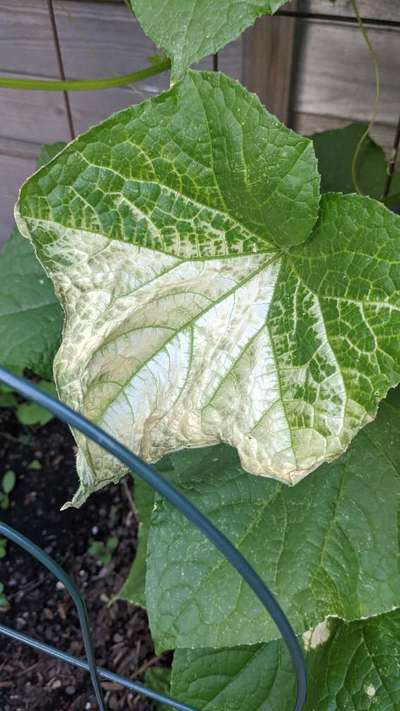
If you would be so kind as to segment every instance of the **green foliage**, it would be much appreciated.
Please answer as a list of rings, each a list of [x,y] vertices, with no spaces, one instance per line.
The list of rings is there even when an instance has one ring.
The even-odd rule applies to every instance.
[[[134,13],[148,36],[171,58],[174,78],[179,79],[191,64],[216,51],[235,38],[246,28],[253,24],[259,16],[276,12],[287,0],[226,0],[187,0],[129,0]]]
[[[329,639],[306,653],[309,682],[309,695],[304,711],[332,709],[366,711],[376,709],[397,709],[400,705],[400,685],[398,671],[400,663],[400,612],[395,612],[349,624],[331,620],[328,631]],[[287,653],[281,641],[275,641],[265,645],[225,649],[179,650],[175,653],[172,676],[171,695],[196,707],[210,711],[247,711],[254,708],[263,711],[292,711],[295,699],[295,683],[291,666]],[[313,645],[318,642],[318,628],[311,638]]]
[[[372,425],[380,402],[400,380],[400,220],[374,198],[382,196],[386,165],[382,151],[369,139],[357,160],[359,183],[368,197],[340,194],[353,191],[350,162],[364,126],[314,137],[314,144],[283,127],[246,89],[221,74],[185,72],[189,65],[233,39],[259,15],[276,11],[282,0],[145,0],[130,0],[143,28],[173,60],[173,87],[159,97],[116,114],[60,151],[60,145],[43,155],[44,166],[23,186],[16,211],[19,230],[30,239],[66,313],[62,343],[54,367],[61,397],[150,462],[172,451],[166,475],[230,537],[276,594],[305,645],[311,685],[307,709],[396,709],[400,704],[399,596],[400,394],[391,390]],[[158,649],[176,647],[171,691],[185,701],[213,711],[282,710],[293,708],[294,674],[274,625],[244,583],[195,528],[139,480],[135,491],[140,523],[137,560],[119,596],[146,606]],[[77,434],[80,489],[73,502],[79,506],[89,493],[125,475],[125,468]],[[46,338],[32,339],[17,297],[15,332],[31,339],[25,351],[11,330],[6,363],[22,352],[18,365],[49,369],[62,322],[45,329]],[[112,536],[105,541],[92,540],[89,553],[108,566],[119,540]],[[25,403],[17,408],[22,422],[41,422],[41,415]],[[149,672],[150,682],[165,691],[169,673],[162,669]],[[7,311],[0,300],[0,337],[7,332]],[[5,498],[14,485],[10,478],[2,485]],[[52,306],[55,294],[41,276]],[[400,187],[397,175],[392,185],[393,201]],[[295,484],[319,467],[294,489],[280,483]],[[323,175],[321,191],[315,152]]]
[[[10,495],[15,487],[16,483],[16,477],[15,473],[11,470],[7,470],[3,475],[1,479],[0,502],[0,509],[8,509],[10,504]]]
[[[379,401],[400,379],[400,343],[394,336],[400,324],[400,256],[397,246],[400,235],[400,220],[377,202],[360,196],[324,195],[319,205],[319,180],[312,143],[287,130],[264,110],[255,97],[223,75],[190,72],[183,81],[160,97],[116,114],[78,139],[24,185],[16,212],[21,231],[31,238],[63,301],[67,322],[54,369],[61,397],[152,462],[171,450],[225,441],[238,449],[244,470],[294,484],[323,462],[342,453],[358,430],[375,416]],[[81,487],[73,503],[80,505],[89,493],[125,473],[123,466],[78,435]]]
[[[400,579],[398,575],[398,504],[400,497],[400,460],[398,442],[400,431],[400,394],[394,394],[382,405],[377,420],[362,431],[342,458],[321,468],[294,488],[257,477],[249,477],[241,468],[235,451],[225,446],[171,454],[174,467],[170,477],[181,491],[231,539],[264,579],[278,598],[296,630],[301,634],[329,615],[351,620],[379,614],[397,606],[400,598]],[[146,597],[151,628],[158,648],[229,646],[267,641],[277,635],[276,628],[262,606],[232,568],[193,526],[168,504],[157,497],[151,523],[148,547]]]
[[[131,603],[144,607],[146,606],[145,595],[145,581],[147,549],[147,544],[151,513],[153,508],[155,495],[153,489],[147,484],[137,477],[135,480],[135,502],[139,524],[137,547],[134,562],[128,577],[122,588],[118,594],[118,599],[124,599]]]
[[[316,134],[312,137],[321,175],[321,192],[339,191],[346,193],[355,193],[352,176],[352,160],[358,144],[366,129],[366,124],[354,123],[344,128],[328,131]],[[387,175],[387,164],[383,150],[368,136],[364,141],[357,162],[357,173],[359,186],[364,194],[380,200],[384,192]],[[400,190],[400,172],[394,176],[391,186],[391,194],[394,194]]]
[[[1,538],[0,539],[0,559],[4,558],[7,554],[7,545],[8,543],[7,539]]]
[[[12,470],[8,470],[3,476],[2,481],[2,488],[4,493],[6,494],[10,494],[14,488],[16,483],[16,478],[15,474]]]
[[[53,418],[52,414],[34,403],[27,402],[18,406],[17,413],[18,418],[21,424],[29,426],[36,425],[42,426],[48,423]]]
[[[21,424],[28,426],[37,425],[41,426],[47,424],[54,416],[43,408],[33,402],[26,402],[18,400],[10,388],[3,386],[0,389],[0,407],[8,408],[14,410],[17,418]],[[43,380],[39,380],[36,384],[43,390],[54,397],[58,396],[56,390],[54,383]],[[13,368],[11,369],[19,375],[23,375],[20,370]]]
[[[147,554],[147,545],[151,514],[154,506],[155,494],[152,488],[138,477],[135,477],[135,483],[134,496],[138,526],[137,544],[134,561],[128,576],[122,588],[118,594],[118,599],[124,599],[131,603],[144,607],[146,606],[145,593],[146,560]],[[169,472],[173,469],[172,461],[170,457],[166,457],[157,464],[158,471],[163,475],[169,476]]]
[[[301,243],[307,238],[318,216],[319,180],[312,143],[290,131],[266,111],[256,97],[224,75],[204,72],[189,72],[183,81],[160,96],[117,113],[73,142],[23,186],[16,213],[25,235],[32,237],[39,256],[50,270],[56,265],[58,254],[51,255],[62,235],[75,228],[75,248],[81,232],[93,230],[111,240],[123,241],[182,259],[253,255]],[[220,131],[226,136],[227,151],[220,150]],[[58,185],[59,175],[64,170],[62,185]]]
[[[295,696],[295,683],[290,661],[287,657],[286,651],[278,640],[269,644],[217,649],[198,649],[194,650],[180,649],[175,651],[171,683],[171,695],[178,700],[182,700],[198,709],[207,709],[207,711],[248,711],[253,708],[262,711],[293,711]]]
[[[4,590],[5,590],[4,585],[1,581],[0,583],[0,612],[2,611],[6,611],[9,609],[10,605]]]
[[[59,344],[62,324],[62,310],[55,296],[53,286],[35,256],[32,245],[15,230],[0,255],[0,360],[4,365],[30,369],[45,377],[51,377],[51,367],[55,352]]]
[[[19,402],[13,390],[9,387],[0,383],[0,408],[16,409],[19,403]],[[16,375],[20,376],[23,374],[23,370],[17,367],[9,366],[9,369]]]
[[[21,237],[18,230],[14,230],[0,255],[0,361],[2,365],[16,369],[28,368],[46,378],[51,379],[53,358],[61,338],[62,322],[62,310],[56,298],[52,284],[35,255],[32,245]],[[37,165],[42,166],[63,148],[64,142],[43,146]],[[3,386],[0,391],[0,407],[15,407],[16,401],[12,393],[7,394]]]
[[[47,410],[34,402],[23,402],[17,406],[16,414],[20,423],[27,426],[34,426],[32,425],[43,426],[53,419],[53,415]],[[53,383],[42,380],[36,384],[43,390],[56,398],[57,395],[56,389]]]
[[[12,409],[17,407],[18,403],[17,399],[11,390],[11,389],[4,385],[0,385],[0,408],[10,408]]]
[[[145,683],[153,690],[164,694],[169,695],[170,691],[171,669],[167,667],[152,667],[145,672]],[[169,711],[171,707],[164,705],[166,704],[154,703],[155,711]]]
[[[105,542],[93,540],[90,545],[88,549],[88,553],[97,559],[102,565],[106,566],[110,564],[112,560],[112,555],[118,547],[119,543],[119,539],[114,536],[110,536]]]
[[[42,469],[42,465],[41,464],[38,460],[34,459],[29,465],[29,469],[34,470],[40,470]]]

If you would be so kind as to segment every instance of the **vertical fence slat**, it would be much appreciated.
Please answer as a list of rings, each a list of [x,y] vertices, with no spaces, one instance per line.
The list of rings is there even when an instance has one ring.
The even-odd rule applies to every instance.
[[[291,92],[296,20],[292,17],[276,16],[259,18],[254,27],[245,33],[243,43],[243,81],[249,90],[255,92],[270,111],[286,124],[290,125]]]

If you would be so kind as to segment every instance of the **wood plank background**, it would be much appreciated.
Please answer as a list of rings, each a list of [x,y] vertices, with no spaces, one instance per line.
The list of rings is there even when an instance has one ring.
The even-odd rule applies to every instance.
[[[257,92],[267,108],[297,130],[305,134],[342,126],[355,120],[368,121],[374,101],[374,73],[364,41],[356,25],[350,0],[298,0],[284,6],[277,17],[260,19],[253,28],[223,50],[218,57],[219,68]],[[50,0],[0,0],[0,75],[20,77],[61,78],[57,55],[57,41],[66,78],[92,78],[126,73],[147,65],[147,58],[157,51],[121,0],[52,0],[55,24],[51,23]],[[13,224],[12,211],[19,185],[34,169],[41,143],[69,139],[72,133],[79,133],[113,112],[158,93],[167,87],[168,77],[166,73],[135,85],[96,92],[70,92],[66,99],[63,93],[0,90],[0,244],[6,240]],[[379,57],[382,88],[379,115],[373,134],[389,153],[393,143],[400,110],[400,0],[359,0],[370,38]],[[201,62],[201,68],[212,69],[212,57]]]

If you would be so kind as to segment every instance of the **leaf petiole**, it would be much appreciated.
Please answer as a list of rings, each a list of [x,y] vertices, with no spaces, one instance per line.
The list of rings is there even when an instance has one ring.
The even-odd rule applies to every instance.
[[[64,91],[88,91],[105,89],[134,83],[166,71],[170,68],[170,59],[164,59],[164,60],[137,71],[124,75],[117,76],[99,79],[85,80],[66,80],[18,79],[0,76],[0,88],[19,90]]]

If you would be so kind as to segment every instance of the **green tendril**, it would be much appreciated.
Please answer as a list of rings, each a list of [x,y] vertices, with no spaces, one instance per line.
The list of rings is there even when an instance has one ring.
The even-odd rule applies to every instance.
[[[170,68],[170,60],[166,59],[143,69],[124,75],[106,78],[89,80],[57,80],[17,79],[0,76],[0,88],[8,89],[27,90],[54,91],[85,91],[100,90],[134,83],[152,76],[162,73]]]
[[[360,138],[353,155],[351,168],[352,172],[352,179],[355,190],[360,195],[364,195],[361,189],[357,177],[357,164],[361,149],[376,121],[380,100],[380,74],[378,57],[373,47],[361,16],[358,4],[358,0],[351,0],[353,9],[356,17],[359,28],[369,51],[374,69],[375,79],[375,96],[373,112],[369,123],[366,129]]]

